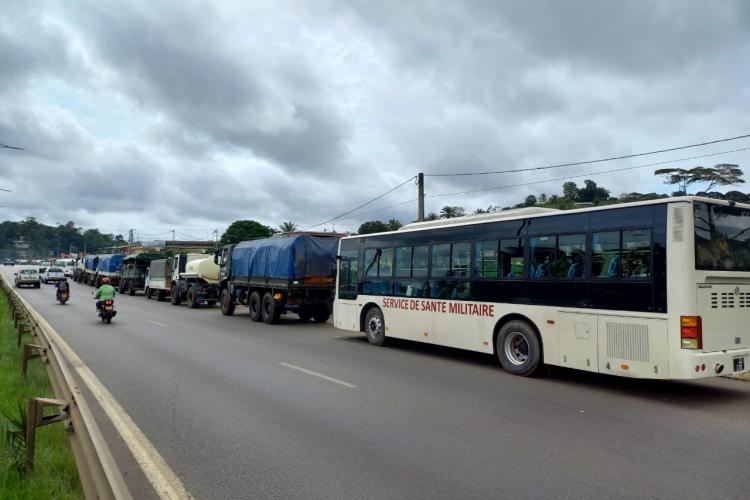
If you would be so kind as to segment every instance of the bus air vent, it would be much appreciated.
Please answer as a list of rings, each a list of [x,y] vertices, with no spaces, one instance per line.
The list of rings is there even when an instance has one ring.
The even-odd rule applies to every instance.
[[[750,308],[750,293],[746,292],[737,293],[737,294],[730,292],[712,292],[710,295],[710,307],[713,309],[749,308]]]
[[[672,240],[674,242],[683,242],[684,221],[685,207],[674,207],[673,217]]]
[[[607,344],[607,357],[640,362],[649,362],[649,343],[648,326],[639,324],[611,322],[606,322]]]

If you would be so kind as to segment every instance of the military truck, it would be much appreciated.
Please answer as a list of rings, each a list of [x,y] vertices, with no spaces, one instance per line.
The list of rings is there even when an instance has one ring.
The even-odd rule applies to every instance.
[[[125,256],[122,262],[122,268],[120,278],[118,285],[118,291],[122,294],[127,293],[132,296],[139,290],[144,290],[146,278],[151,261],[165,257],[161,254],[153,253],[136,253]]]
[[[325,322],[330,317],[335,283],[335,261],[338,239],[334,237],[321,237],[306,235],[276,236],[270,238],[248,241],[226,246],[216,254],[215,261],[220,267],[220,299],[222,314],[227,315],[233,314],[237,305],[247,305],[252,321],[263,321],[268,324],[276,323],[282,313],[295,312],[304,323],[314,318],[316,322]]]

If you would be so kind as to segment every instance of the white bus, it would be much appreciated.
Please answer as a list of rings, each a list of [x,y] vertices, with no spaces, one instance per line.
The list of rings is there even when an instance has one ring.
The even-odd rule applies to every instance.
[[[388,337],[399,338],[493,354],[508,372],[529,376],[545,364],[629,377],[663,379],[694,379],[749,371],[750,367],[750,206],[700,197],[682,197],[566,211],[532,208],[406,225],[398,231],[343,238],[340,242],[334,320],[336,328],[363,332],[370,343],[380,346]]]

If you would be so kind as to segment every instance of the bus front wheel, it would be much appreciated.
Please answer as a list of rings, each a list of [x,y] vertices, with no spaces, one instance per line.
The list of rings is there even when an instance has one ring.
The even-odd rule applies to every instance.
[[[382,312],[378,307],[373,307],[366,313],[364,328],[367,340],[373,345],[380,346],[384,343],[386,338],[385,333],[385,324]]]
[[[541,348],[538,337],[532,327],[524,321],[518,320],[508,321],[500,330],[496,342],[496,350],[498,359],[505,370],[510,373],[522,376],[529,376],[534,374],[540,366],[541,354]]]

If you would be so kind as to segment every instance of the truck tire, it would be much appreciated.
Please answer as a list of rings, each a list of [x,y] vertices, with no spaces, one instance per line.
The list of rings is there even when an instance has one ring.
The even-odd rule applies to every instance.
[[[179,295],[177,290],[177,286],[173,284],[171,287],[170,292],[170,301],[172,305],[180,305],[181,303],[181,299]]]
[[[136,294],[136,290],[132,282],[128,282],[127,291],[129,296],[133,296]]]
[[[367,339],[372,345],[381,346],[386,341],[384,317],[381,310],[377,307],[371,307],[367,312],[364,325],[365,334]]]
[[[330,317],[330,311],[327,310],[327,308],[321,307],[321,308],[315,311],[313,315],[313,317],[316,323],[325,323]]]
[[[262,302],[262,317],[263,321],[267,324],[273,324],[277,322],[280,316],[281,310],[281,305],[276,302],[271,292],[266,292],[263,297]]]
[[[298,310],[298,314],[300,319],[303,323],[308,323],[312,317],[312,314],[309,309],[302,309],[302,308]]]
[[[199,304],[197,300],[196,301],[195,293],[192,286],[188,288],[186,295],[186,305],[190,308],[197,308]]]
[[[164,301],[166,296],[166,291],[164,290],[157,290],[156,295],[156,300],[159,301]]]
[[[496,352],[498,359],[505,370],[510,373],[522,376],[529,376],[535,374],[541,365],[541,346],[535,331],[527,322],[520,320],[508,321],[500,330],[496,340]]]
[[[127,280],[120,280],[120,281],[118,284],[118,293],[123,294],[126,288],[127,282]]]
[[[226,316],[233,315],[235,308],[235,304],[230,295],[228,289],[224,288],[221,292],[220,298],[221,306],[221,310],[222,314]]]
[[[250,295],[248,300],[249,312],[250,317],[253,321],[258,322],[262,320],[262,303],[260,293],[254,290]]]
[[[145,298],[147,299],[151,299],[152,293],[150,289],[151,288],[146,287],[144,292],[145,294]]]

